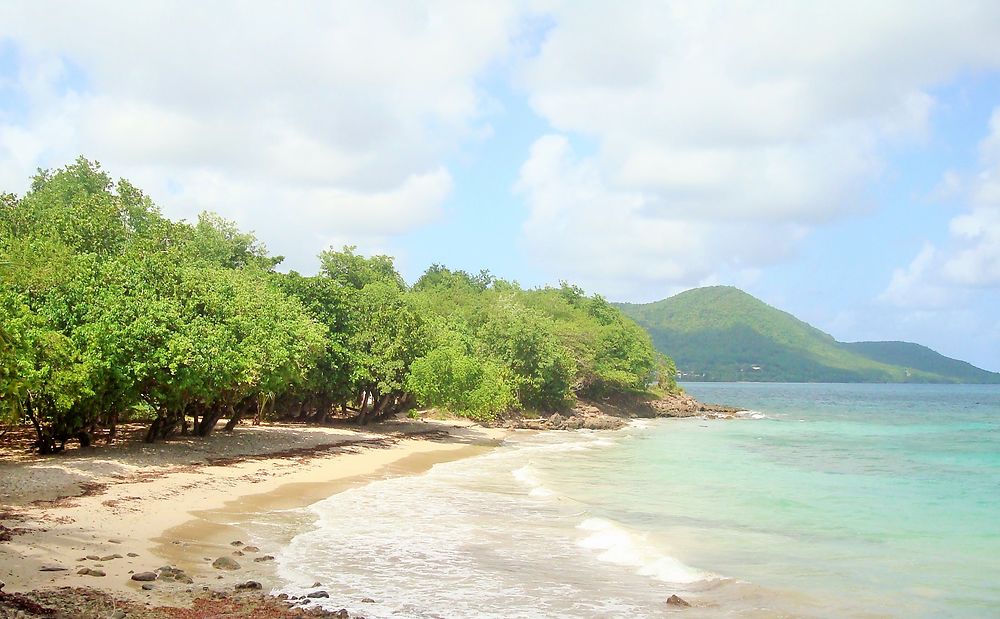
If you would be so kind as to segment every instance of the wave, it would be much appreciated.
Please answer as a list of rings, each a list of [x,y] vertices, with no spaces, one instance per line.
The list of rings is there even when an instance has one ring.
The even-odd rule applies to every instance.
[[[578,542],[578,546],[599,552],[598,559],[614,564],[638,568],[637,573],[663,582],[679,584],[688,584],[719,579],[719,576],[687,565],[675,558],[662,554],[651,548],[639,537],[630,533],[622,527],[608,520],[592,517],[583,521],[577,528],[587,532],[586,536]]]

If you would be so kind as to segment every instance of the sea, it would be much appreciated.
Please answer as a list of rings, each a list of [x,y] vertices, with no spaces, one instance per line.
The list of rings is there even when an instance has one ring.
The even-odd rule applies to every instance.
[[[700,400],[747,408],[737,419],[643,419],[618,432],[516,432],[499,448],[465,459],[439,464],[422,474],[382,479],[335,494],[284,519],[287,543],[277,555],[278,592],[305,596],[318,581],[332,596],[316,603],[371,618],[699,617],[933,618],[1000,617],[1000,386],[834,384],[692,383],[683,387]],[[665,603],[674,594],[692,606]]]

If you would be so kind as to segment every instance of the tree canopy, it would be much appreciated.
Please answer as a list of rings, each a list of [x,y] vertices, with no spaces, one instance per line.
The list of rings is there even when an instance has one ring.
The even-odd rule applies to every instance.
[[[159,440],[178,432],[206,435],[225,417],[231,430],[242,417],[291,419],[325,423],[336,417],[366,423],[419,406],[437,407],[487,422],[520,410],[560,411],[579,397],[642,390],[655,382],[672,385],[672,366],[656,354],[646,333],[602,298],[568,285],[531,291],[482,271],[475,275],[433,264],[412,287],[407,286],[390,256],[362,256],[352,246],[321,252],[317,276],[277,272],[279,262],[256,237],[214,213],[202,213],[194,223],[168,220],[145,194],[125,180],[114,181],[95,163],[82,158],[62,169],[38,172],[25,195],[0,194],[0,424],[31,423],[41,452],[57,451],[73,436],[89,441],[89,433],[104,428],[112,439],[119,421],[148,423],[147,441]]]

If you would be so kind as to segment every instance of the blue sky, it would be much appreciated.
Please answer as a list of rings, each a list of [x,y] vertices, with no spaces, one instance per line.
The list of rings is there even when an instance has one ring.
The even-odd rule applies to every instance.
[[[411,282],[431,263],[495,274],[533,287],[568,280],[615,300],[652,301],[698,285],[734,284],[844,340],[893,339],[915,341],[989,369],[1000,370],[1000,40],[1000,8],[993,3],[871,3],[738,5],[724,2],[636,2],[627,4],[542,2],[394,3],[213,3],[193,12],[171,4],[100,2],[85,7],[41,2],[5,3],[0,9],[0,189],[23,193],[36,167],[57,167],[82,154],[140,185],[172,218],[190,218],[211,209],[255,231],[292,268],[309,273],[324,247],[354,244],[366,253],[390,253]]]

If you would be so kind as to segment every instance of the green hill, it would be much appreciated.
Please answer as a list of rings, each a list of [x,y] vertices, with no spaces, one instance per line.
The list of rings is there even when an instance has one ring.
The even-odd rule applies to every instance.
[[[646,304],[616,304],[620,309],[649,331],[657,348],[674,359],[683,380],[790,382],[1000,382],[1000,375],[982,370],[963,362],[947,358],[923,346],[899,342],[839,343],[830,335],[733,287],[716,286],[690,290],[657,302]]]

